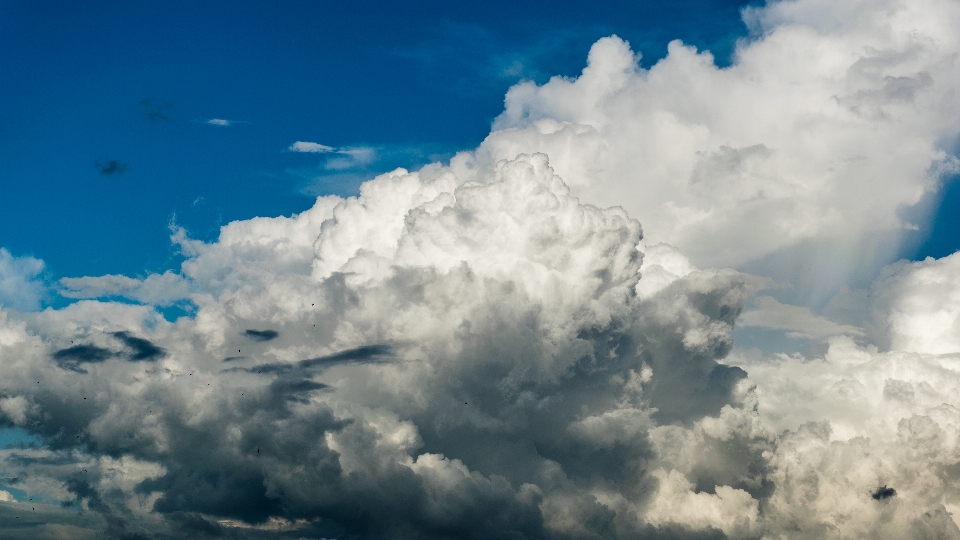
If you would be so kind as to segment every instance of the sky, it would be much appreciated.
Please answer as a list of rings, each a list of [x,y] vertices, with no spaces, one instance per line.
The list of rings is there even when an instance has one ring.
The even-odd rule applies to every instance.
[[[667,41],[679,37],[729,57],[735,40],[745,34],[736,2],[618,3],[605,4],[496,2],[473,5],[427,2],[409,4],[294,2],[279,8],[259,2],[97,2],[73,6],[39,2],[4,2],[0,30],[0,64],[5,82],[0,88],[0,174],[4,180],[0,244],[16,254],[41,258],[56,277],[120,273],[136,275],[176,268],[181,261],[169,247],[167,224],[174,221],[199,238],[214,239],[220,226],[237,219],[294,214],[308,207],[317,194],[355,195],[360,182],[399,166],[416,167],[480,144],[502,107],[504,93],[516,81],[579,73],[590,44],[604,35],[621,34],[652,62],[664,55]],[[323,159],[283,151],[298,139],[334,146],[376,148],[378,160],[356,169],[323,170]],[[208,124],[212,118],[230,121],[229,125]]]
[[[750,3],[686,0],[677,2],[414,3],[93,2],[75,6],[37,2],[0,2],[0,486],[0,536],[7,538],[383,538],[960,538],[960,191],[959,6],[950,0],[789,0]]]

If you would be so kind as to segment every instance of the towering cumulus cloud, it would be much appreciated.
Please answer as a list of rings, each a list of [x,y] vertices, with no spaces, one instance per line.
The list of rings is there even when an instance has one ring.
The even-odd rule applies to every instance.
[[[905,232],[923,225],[925,197],[936,191],[943,174],[957,172],[957,159],[942,150],[955,142],[960,126],[960,103],[953,97],[960,88],[960,67],[955,59],[960,43],[955,26],[960,17],[960,6],[950,0],[842,2],[795,0],[743,12],[752,36],[738,45],[732,66],[718,70],[711,55],[677,41],[670,43],[667,56],[648,69],[641,69],[628,44],[616,37],[603,38],[590,49],[587,67],[577,79],[555,77],[541,87],[529,82],[512,87],[494,130],[476,152],[464,153],[452,163],[459,176],[470,178],[489,174],[490,164],[521,152],[543,152],[577,195],[600,205],[621,205],[642,222],[650,240],[679,246],[698,266],[748,267],[820,294],[891,260]],[[921,204],[912,214],[902,210]]]
[[[8,258],[8,300],[0,309],[0,436],[21,441],[0,449],[0,536],[13,539],[324,538],[333,539],[960,538],[960,256],[886,266],[866,289],[837,288],[851,276],[895,254],[909,208],[934,191],[956,161],[944,150],[956,134],[960,6],[950,2],[824,2],[800,0],[744,11],[755,36],[740,45],[734,65],[718,70],[709,56],[674,42],[666,59],[643,71],[626,43],[612,36],[595,43],[582,77],[513,87],[495,129],[479,149],[413,172],[400,169],[363,183],[358,197],[325,196],[299,215],[230,222],[214,243],[199,242],[178,228],[171,237],[186,258],[180,270],[138,279],[115,275],[64,278],[60,295],[78,300],[65,308],[30,312],[42,295],[41,260]],[[736,348],[730,335],[749,299],[758,307],[741,319],[752,326],[789,330],[825,341],[823,355],[765,354]],[[777,280],[824,297],[821,313],[756,294]],[[157,308],[190,303],[190,314],[170,323]],[[831,273],[815,270],[843,251]]]
[[[718,424],[705,436],[698,422],[717,415],[739,426],[753,420],[744,371],[717,363],[729,350],[731,325],[759,280],[731,271],[693,272],[649,295],[638,296],[641,226],[618,208],[603,210],[575,200],[541,154],[499,163],[490,183],[464,183],[441,169],[391,173],[364,184],[357,199],[320,198],[314,208],[293,218],[260,219],[228,225],[216,244],[182,243],[194,255],[182,267],[199,312],[170,324],[145,307],[87,301],[5,322],[3,408],[6,421],[45,438],[43,448],[6,450],[9,486],[71,508],[56,515],[67,524],[76,508],[113,534],[261,534],[264,529],[301,530],[296,534],[374,538],[553,537],[686,533],[705,527],[734,532],[755,530],[758,497],[765,488],[763,453],[772,439],[756,429],[742,436]],[[690,463],[689,473],[712,492],[697,495],[666,463],[662,445],[678,445],[690,453],[723,440],[738,450],[723,464]],[[732,519],[709,513],[690,523],[676,521],[687,496],[746,515]],[[674,499],[656,499],[663,482]],[[657,425],[686,426],[655,432]]]

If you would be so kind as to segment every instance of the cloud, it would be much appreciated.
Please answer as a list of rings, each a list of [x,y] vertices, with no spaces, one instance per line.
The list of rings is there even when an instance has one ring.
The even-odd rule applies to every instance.
[[[742,314],[740,321],[742,326],[786,330],[791,336],[815,339],[823,339],[834,336],[843,335],[854,337],[861,337],[865,335],[862,329],[854,326],[838,324],[824,317],[813,314],[808,308],[782,304],[770,296],[763,296],[754,300],[755,308]]]
[[[148,304],[167,306],[190,297],[191,292],[189,283],[176,273],[168,271],[163,274],[151,274],[142,280],[120,275],[107,275],[94,277],[62,278],[59,283],[63,288],[58,292],[62,296],[68,298],[83,299],[117,297],[126,298]]]
[[[923,261],[908,263],[904,261],[886,268],[871,287],[868,295],[872,304],[869,309],[874,326],[877,343],[895,350],[932,354],[945,354],[960,351],[960,272],[960,254],[955,254],[939,259],[928,258]]]
[[[278,332],[274,330],[259,330],[247,329],[242,333],[247,337],[255,341],[263,342],[264,341],[269,341],[275,339],[279,336]]]
[[[323,167],[328,170],[340,170],[365,167],[378,159],[378,154],[375,148],[369,147],[345,147],[337,150],[337,153],[342,155],[342,157],[335,157],[327,160]]]
[[[292,152],[313,153],[323,153],[336,151],[333,147],[328,146],[313,142],[297,141],[288,147],[288,150]]]
[[[224,127],[226,127],[238,124],[247,124],[250,122],[238,120],[232,120],[216,118],[209,118],[211,119],[199,120],[197,121],[209,125]]]
[[[102,362],[117,355],[113,351],[103,348],[88,344],[82,344],[55,351],[51,356],[59,366],[63,368],[82,373],[87,373],[78,366],[84,363],[95,363]]]
[[[960,45],[942,21],[958,18],[957,7],[949,2],[897,2],[837,3],[820,13],[818,1],[775,2],[744,11],[753,35],[739,43],[732,65],[718,69],[711,55],[674,40],[666,57],[644,70],[626,42],[614,36],[596,41],[579,78],[555,77],[540,85],[527,81],[511,87],[493,130],[477,150],[462,153],[450,163],[458,178],[484,180],[497,162],[523,152],[545,152],[576,195],[600,205],[621,205],[643,223],[650,243],[663,242],[680,248],[697,266],[732,266],[795,284],[798,298],[817,294],[821,301],[854,278],[862,279],[894,259],[900,246],[917,224],[900,219],[902,209],[920,204],[959,168],[949,146],[958,134],[960,108],[948,97],[957,91],[957,66],[951,59]]]
[[[134,336],[126,331],[117,331],[110,334],[122,342],[130,351],[128,357],[130,361],[155,361],[167,355],[166,351],[162,348],[155,345],[148,340]]]
[[[671,530],[681,537],[696,537],[697,529],[734,530],[722,521],[679,523],[669,517],[646,521],[641,501],[658,493],[656,468],[675,469],[656,448],[672,440],[653,434],[659,425],[697,425],[712,415],[751,415],[744,371],[719,363],[731,348],[729,333],[743,303],[760,282],[737,272],[694,269],[643,299],[638,296],[641,226],[618,208],[602,209],[578,202],[541,154],[502,163],[491,183],[464,183],[449,173],[393,171],[363,185],[357,198],[320,197],[313,208],[293,217],[261,218],[225,225],[216,243],[194,243],[180,273],[198,307],[196,316],[168,323],[150,306],[90,300],[3,323],[11,336],[0,349],[6,372],[0,391],[20,405],[0,409],[43,439],[45,446],[3,459],[10,473],[30,472],[18,489],[89,508],[120,534],[164,535],[191,528],[218,535],[225,530],[270,532],[264,523],[298,523],[297,535],[377,537],[440,537],[465,534],[575,537],[612,531],[621,536]],[[63,282],[77,296],[132,294],[151,280],[110,276]],[[764,474],[746,467],[738,479],[705,469],[689,473],[728,483],[749,508]],[[770,444],[765,439],[736,459],[756,460]],[[130,462],[124,470],[108,469],[106,457]],[[135,500],[151,501],[132,512]],[[72,476],[85,469],[91,480]]]
[[[26,311],[30,311],[38,309],[42,300],[47,296],[47,288],[40,277],[45,267],[43,261],[32,257],[15,257],[5,248],[0,247],[0,308],[6,307]]]
[[[148,340],[131,335],[129,331],[116,331],[109,334],[121,342],[126,347],[126,353],[91,344],[78,344],[52,352],[51,357],[59,367],[80,373],[88,373],[79,365],[84,364],[101,363],[113,358],[124,357],[128,360],[134,362],[148,361],[153,362],[166,356],[167,352],[162,348],[155,345]]]
[[[952,22],[960,16],[952,3],[880,4],[801,0],[744,11],[755,32],[730,68],[718,69],[707,56],[674,43],[666,60],[642,71],[626,44],[613,37],[595,43],[581,77],[513,87],[495,130],[478,150],[413,172],[398,168],[361,184],[357,197],[323,196],[298,215],[231,222],[208,244],[172,227],[171,239],[186,257],[179,271],[137,279],[116,275],[62,279],[63,294],[79,301],[33,314],[0,309],[0,424],[18,426],[44,444],[0,451],[5,487],[43,500],[44,518],[21,525],[37,538],[44,522],[76,536],[306,538],[959,538],[956,471],[960,417],[957,256],[887,266],[868,287],[839,289],[821,313],[756,293],[802,275],[836,284],[898,237],[896,208],[929,193],[950,161],[938,145],[953,133]],[[821,354],[768,354],[736,348],[731,335],[737,320],[826,342]],[[154,306],[188,296],[197,311],[171,323]],[[754,264],[766,259],[766,278],[709,264]],[[839,257],[831,275],[817,273],[823,252]],[[359,163],[372,154],[343,148],[341,157]],[[519,152],[532,144],[553,154]]]
[[[103,176],[104,175],[109,176],[123,174],[129,170],[129,165],[115,160],[98,161],[95,164],[95,166]]]

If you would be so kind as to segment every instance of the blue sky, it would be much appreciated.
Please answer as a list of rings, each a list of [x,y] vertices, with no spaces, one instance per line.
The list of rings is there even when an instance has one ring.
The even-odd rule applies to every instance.
[[[720,65],[728,60],[735,40],[745,34],[737,2],[712,0],[692,2],[423,2],[417,3],[285,2],[282,8],[263,2],[111,2],[71,3],[3,1],[0,7],[0,186],[0,244],[17,256],[31,255],[44,260],[52,277],[116,273],[136,275],[177,267],[179,261],[170,245],[167,226],[173,219],[194,237],[211,241],[223,223],[255,216],[289,215],[311,206],[312,193],[354,194],[360,181],[398,166],[411,168],[477,145],[490,130],[490,121],[502,111],[505,89],[523,78],[544,82],[552,75],[579,75],[589,46],[598,38],[615,33],[629,41],[647,66],[665,54],[667,41],[677,38],[715,52]],[[324,173],[319,157],[282,151],[297,139],[337,146],[374,146],[381,158],[364,168],[313,182]],[[228,127],[205,124],[210,118],[237,121]]]

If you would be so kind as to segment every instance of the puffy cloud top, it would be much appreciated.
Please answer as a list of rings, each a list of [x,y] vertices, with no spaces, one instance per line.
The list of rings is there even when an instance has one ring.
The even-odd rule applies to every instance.
[[[667,57],[643,70],[626,42],[614,36],[599,40],[590,51],[586,67],[577,79],[555,77],[542,86],[527,81],[511,88],[491,134],[475,152],[462,155],[451,164],[461,178],[482,177],[494,162],[523,152],[546,152],[560,176],[568,179],[575,194],[602,205],[619,204],[643,222],[650,240],[678,246],[698,265],[763,268],[766,273],[798,283],[791,271],[798,263],[789,253],[803,251],[804,264],[816,266],[820,274],[839,274],[837,285],[865,265],[888,262],[896,252],[901,232],[924,224],[904,221],[897,210],[920,203],[945,174],[956,174],[958,162],[944,151],[958,135],[960,108],[952,97],[960,88],[960,68],[953,58],[960,45],[954,28],[960,23],[960,7],[948,0],[842,2],[788,1],[744,10],[753,35],[738,45],[732,66],[718,69],[711,55],[675,41],[669,45]],[[820,246],[810,257],[810,242]]]
[[[446,537],[466,534],[577,537],[611,529],[627,534],[701,526],[663,517],[644,520],[644,501],[656,493],[657,477],[649,471],[660,459],[648,431],[660,421],[697,421],[733,403],[741,413],[743,371],[716,363],[730,350],[729,333],[743,301],[757,285],[734,272],[690,272],[643,299],[637,294],[641,263],[639,223],[619,208],[602,209],[578,202],[540,154],[500,163],[489,183],[465,182],[437,168],[414,173],[398,170],[366,183],[357,198],[322,197],[311,210],[290,218],[262,218],[225,225],[216,244],[198,243],[177,230],[173,236],[188,256],[181,278],[166,275],[137,280],[115,276],[63,280],[70,294],[80,297],[124,295],[160,305],[187,294],[198,307],[195,317],[167,323],[148,307],[93,301],[5,320],[0,356],[9,374],[0,388],[4,422],[44,437],[44,450],[10,450],[4,459],[10,471],[31,471],[14,485],[47,501],[70,501],[105,521],[116,535],[253,529],[267,523],[315,535],[354,534],[366,537]],[[731,480],[737,505],[757,506],[750,493],[760,482],[752,476],[745,482]],[[62,465],[38,469],[39,451]],[[79,528],[77,520],[51,510],[53,519]],[[742,525],[716,521],[715,525],[739,531]],[[150,505],[130,507],[138,497],[148,497]]]

